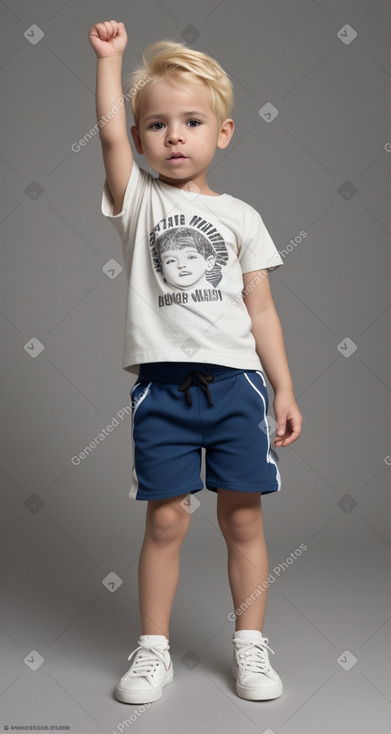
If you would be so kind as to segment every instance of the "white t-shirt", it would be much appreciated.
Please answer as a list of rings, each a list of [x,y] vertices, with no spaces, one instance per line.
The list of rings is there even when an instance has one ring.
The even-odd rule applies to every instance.
[[[251,328],[251,320],[242,297],[244,273],[265,268],[270,272],[281,265],[283,261],[258,212],[250,205],[228,194],[217,196],[201,195],[164,183],[141,168],[134,159],[120,214],[113,215],[113,199],[105,178],[100,211],[113,223],[121,238],[124,261],[128,283],[122,368],[138,375],[140,363],[161,361],[210,363],[248,369],[262,369]]]

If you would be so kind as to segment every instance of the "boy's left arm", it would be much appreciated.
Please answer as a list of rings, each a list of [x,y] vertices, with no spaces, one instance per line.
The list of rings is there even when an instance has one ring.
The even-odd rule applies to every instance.
[[[294,396],[293,385],[288,363],[281,324],[275,307],[270,288],[268,275],[266,269],[243,274],[244,289],[243,293],[244,301],[252,321],[252,331],[256,344],[256,350],[268,378],[274,390],[273,406],[277,424],[277,435],[272,443],[277,447],[286,446],[292,443],[300,436],[303,419]]]

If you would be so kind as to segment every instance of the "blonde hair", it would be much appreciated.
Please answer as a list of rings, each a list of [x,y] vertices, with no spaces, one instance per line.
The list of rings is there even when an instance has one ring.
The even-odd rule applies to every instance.
[[[227,74],[218,62],[206,53],[189,48],[185,44],[166,39],[149,45],[142,54],[143,63],[125,77],[124,84],[124,99],[130,99],[135,125],[139,127],[141,99],[146,90],[162,79],[169,79],[172,83],[181,85],[188,83],[188,75],[183,76],[184,72],[191,73],[191,82],[202,84],[210,89],[210,103],[219,125],[227,118],[231,117],[231,112],[234,102],[234,93],[232,84]]]

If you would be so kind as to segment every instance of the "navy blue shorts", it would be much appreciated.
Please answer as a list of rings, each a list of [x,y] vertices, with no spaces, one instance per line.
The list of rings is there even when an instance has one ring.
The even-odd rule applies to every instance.
[[[238,369],[215,364],[180,362],[160,362],[141,365],[139,376],[130,392],[132,409],[131,422],[133,453],[132,485],[129,495],[130,499],[145,500],[165,499],[183,494],[195,493],[205,488],[200,476],[202,459],[201,447],[205,447],[205,484],[207,489],[217,492],[217,488],[246,492],[259,492],[263,494],[280,491],[281,481],[276,461],[277,455],[270,445],[270,435],[267,422],[268,398],[266,382],[262,371]]]

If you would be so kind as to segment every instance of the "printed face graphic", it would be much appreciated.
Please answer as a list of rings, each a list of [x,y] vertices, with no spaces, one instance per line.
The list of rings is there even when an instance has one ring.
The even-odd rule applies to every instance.
[[[205,259],[203,255],[194,247],[189,246],[179,249],[168,250],[161,255],[161,262],[162,270],[165,280],[170,284],[184,288],[191,286],[201,280],[201,278],[203,282],[199,284],[211,287],[205,277],[205,273],[213,268],[216,259],[212,255]]]

